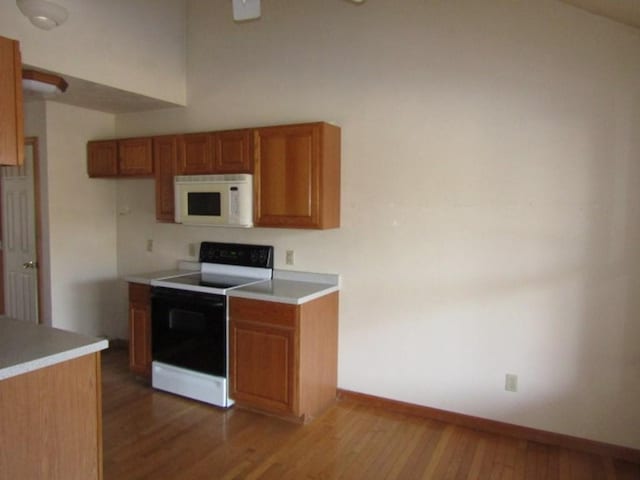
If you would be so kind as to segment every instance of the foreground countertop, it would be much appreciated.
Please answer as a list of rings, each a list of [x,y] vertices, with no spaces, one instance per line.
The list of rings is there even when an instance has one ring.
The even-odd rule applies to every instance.
[[[0,380],[2,380],[59,363],[103,350],[109,347],[107,340],[90,337],[72,332],[4,317],[0,317]]]

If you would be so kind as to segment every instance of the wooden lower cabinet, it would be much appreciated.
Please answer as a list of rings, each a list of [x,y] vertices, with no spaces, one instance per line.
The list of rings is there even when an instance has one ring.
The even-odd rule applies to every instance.
[[[322,412],[335,401],[337,382],[338,293],[336,292],[303,304],[298,305],[239,298],[229,298],[230,332],[230,393],[237,405],[278,415],[306,423]]]
[[[0,381],[0,478],[10,480],[102,480],[102,419],[100,353],[93,353]]]
[[[151,315],[150,286],[145,284],[129,283],[129,330],[130,335],[129,342],[129,366],[131,371],[137,374],[147,377],[151,377]]]

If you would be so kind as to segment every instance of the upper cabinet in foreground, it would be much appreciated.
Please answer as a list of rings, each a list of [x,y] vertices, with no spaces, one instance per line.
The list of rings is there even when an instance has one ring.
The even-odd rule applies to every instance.
[[[0,36],[0,165],[22,165],[24,153],[23,112],[21,56],[18,42],[4,37]]]

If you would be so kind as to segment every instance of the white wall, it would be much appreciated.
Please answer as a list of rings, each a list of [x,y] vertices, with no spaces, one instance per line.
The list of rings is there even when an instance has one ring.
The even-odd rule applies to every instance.
[[[42,199],[48,199],[47,175],[46,124],[46,105],[44,101],[24,103],[24,137],[38,137],[38,164],[40,168],[40,194]],[[38,259],[39,274],[42,278],[38,309],[41,313],[40,317],[45,324],[51,325],[51,291],[50,264],[48,240],[49,236],[49,228],[48,209],[46,201],[41,201],[40,210],[40,237],[43,244],[42,257]]]
[[[123,300],[113,294],[117,288],[116,219],[116,183],[108,180],[88,178],[86,170],[86,139],[112,135],[115,116],[80,108],[51,102],[46,102],[46,173],[48,188],[47,197],[42,201],[46,206],[49,223],[48,254],[50,261],[51,307],[51,324],[56,327],[92,335],[118,336],[120,332],[117,319]]]
[[[19,40],[24,64],[68,75],[85,80],[183,105],[186,99],[185,57],[186,9],[185,0],[54,0],[69,11],[68,20],[56,29],[46,31],[36,28],[19,11],[14,0],[0,1],[0,35]]]
[[[118,221],[118,267],[120,275],[168,267],[187,255],[189,242],[204,240],[259,242],[276,245],[276,266],[283,269],[285,249],[296,250],[296,269],[342,274],[338,386],[342,388],[640,449],[640,324],[640,188],[640,135],[640,32],[551,0],[535,2],[495,0],[367,2],[359,7],[345,1],[273,0],[263,3],[263,19],[240,25],[232,23],[229,2],[190,0],[188,22],[188,109],[117,116],[118,135],[189,131],[315,120],[331,120],[342,126],[342,228],[327,232],[257,229],[247,231],[188,228],[154,223],[151,181],[119,182],[118,203],[132,209]],[[519,393],[504,392],[505,373],[519,375]],[[154,253],[144,251],[147,237],[155,240]]]

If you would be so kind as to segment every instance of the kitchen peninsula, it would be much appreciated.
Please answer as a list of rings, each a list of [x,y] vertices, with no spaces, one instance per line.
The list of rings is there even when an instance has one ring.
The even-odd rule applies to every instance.
[[[0,478],[63,480],[102,479],[101,396],[100,351],[108,347],[107,341],[53,328],[0,317]]]

